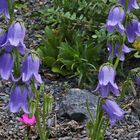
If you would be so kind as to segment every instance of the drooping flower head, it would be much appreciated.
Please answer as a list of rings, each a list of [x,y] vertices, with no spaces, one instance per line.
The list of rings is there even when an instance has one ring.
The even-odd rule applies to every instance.
[[[7,0],[1,0],[0,3],[0,14],[4,14],[9,20],[10,16],[9,14],[8,7]]]
[[[134,8],[134,9],[139,9],[139,6],[137,2],[137,0],[118,0],[118,3],[121,4],[126,9],[128,13],[131,12],[131,10]],[[126,3],[128,1],[128,7],[126,7]],[[126,8],[127,8],[127,9]]]
[[[32,54],[28,55],[26,59],[24,60],[22,68],[22,81],[25,82],[29,82],[33,77],[37,82],[42,83],[42,80],[40,74],[38,73],[39,71],[40,62],[39,58],[35,55],[30,55]]]
[[[10,52],[14,49],[12,48],[17,48],[21,54],[25,54],[26,48],[25,43],[24,45],[25,32],[25,28],[23,24],[19,22],[16,22],[14,23],[10,26],[8,30],[6,42],[1,46],[5,47],[6,51]]]
[[[134,41],[136,37],[136,36],[140,36],[140,24],[137,19],[133,19],[133,20],[127,23],[126,28],[126,33],[128,41],[129,42],[131,43],[134,42]]]
[[[10,78],[12,71],[13,66],[14,64],[14,60],[11,54],[9,53],[3,53],[0,57],[0,77],[1,75],[2,79],[7,80]]]
[[[109,53],[109,58],[113,58],[118,56],[119,50],[120,47],[118,43],[116,43],[114,47],[110,44],[107,45]],[[125,53],[128,53],[132,51],[132,49],[127,47],[124,43],[122,46],[122,50],[120,58],[121,61],[124,61],[125,59]]]
[[[118,31],[122,34],[124,33],[124,27],[122,23],[124,18],[124,10],[120,7],[116,7],[112,9],[111,9],[109,13],[108,19],[106,25],[106,29],[107,27],[108,32],[112,32],[116,29]]]
[[[118,120],[122,120],[124,118],[124,114],[125,114],[123,110],[121,109],[117,103],[108,99],[106,99],[105,102],[106,103],[102,105],[102,107],[108,115],[110,119],[110,122],[111,126],[115,125],[115,124]]]
[[[23,114],[21,118],[18,119],[19,121],[26,125],[31,126],[35,125],[36,123],[36,121],[35,116],[33,116],[30,118],[27,114]]]
[[[110,91],[111,92],[116,96],[119,96],[119,89],[116,83],[115,82],[115,77],[116,73],[113,67],[109,65],[104,65],[106,66],[102,66],[99,72],[98,77],[99,82],[97,87],[95,91],[100,90],[102,96],[104,97],[108,95]]]
[[[136,79],[135,80],[137,85],[140,85],[140,77],[136,77]]]
[[[22,86],[18,85],[12,89],[10,97],[10,101],[8,106],[10,109],[10,111],[14,113],[19,111],[20,107],[25,113],[29,113],[28,107],[28,103],[27,98],[29,97],[30,99],[31,90],[25,86]]]

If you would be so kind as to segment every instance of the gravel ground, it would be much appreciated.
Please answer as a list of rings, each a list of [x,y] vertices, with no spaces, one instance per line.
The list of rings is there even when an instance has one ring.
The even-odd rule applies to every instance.
[[[50,125],[52,131],[51,134],[51,140],[83,140],[87,140],[87,136],[85,126],[85,124],[78,124],[76,121],[70,120],[63,118],[57,118],[57,105],[63,96],[65,96],[67,89],[74,87],[75,87],[75,80],[71,81],[68,80],[70,79],[60,77],[51,73],[48,68],[43,68],[42,72],[43,74],[43,78],[46,84],[45,83],[45,88],[54,95],[55,102],[54,105],[54,109],[51,116],[48,120],[48,122],[51,122]],[[22,140],[23,138],[24,133],[26,129],[24,125],[23,125],[17,121],[18,118],[22,112],[16,114],[12,114],[7,110],[2,108],[7,105],[8,101],[9,91],[11,90],[7,87],[9,87],[9,83],[4,84],[0,82],[0,140]],[[42,25],[40,21],[40,17],[34,17],[30,15],[32,15],[38,11],[43,5],[47,3],[49,4],[51,3],[47,0],[21,0],[26,2],[27,3],[26,7],[26,11],[22,9],[17,11],[16,12],[17,17],[22,19],[24,20],[27,31],[25,42],[28,48],[35,48],[40,44],[40,40],[37,37],[38,34],[43,34],[44,25]],[[125,119],[112,128],[108,128],[106,136],[106,140],[140,140],[140,121],[137,112],[134,112],[132,107],[130,104],[125,110],[126,112]],[[37,137],[36,128],[32,128],[32,132],[31,137],[30,139],[35,140],[39,139]],[[129,104],[135,98],[132,96],[128,95],[124,103]],[[57,119],[57,124],[53,122],[56,122]],[[26,17],[30,17],[31,18],[26,18]]]

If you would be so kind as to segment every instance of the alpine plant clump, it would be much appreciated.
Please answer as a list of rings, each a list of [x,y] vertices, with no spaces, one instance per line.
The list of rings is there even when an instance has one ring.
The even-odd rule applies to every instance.
[[[7,30],[6,28],[0,28],[0,78],[6,81],[9,80],[11,81],[12,85],[10,93],[10,99],[7,108],[13,113],[19,112],[20,110],[25,113],[20,119],[19,117],[19,121],[29,126],[31,126],[37,124],[38,130],[39,135],[41,140],[46,140],[48,135],[47,136],[46,122],[44,121],[47,116],[49,112],[46,109],[47,106],[51,107],[52,102],[52,98],[51,96],[47,96],[45,92],[44,93],[43,83],[42,79],[40,73],[39,75],[40,60],[37,53],[32,50],[28,49],[27,48],[24,41],[26,30],[22,21],[21,21],[14,19],[14,11],[15,1],[13,0],[1,0],[0,3],[0,16],[4,16],[6,21],[7,26]],[[39,105],[40,99],[39,101],[41,95],[43,98],[42,109]],[[47,112],[42,112],[42,110]],[[42,123],[42,119],[43,121],[43,126]]]
[[[104,110],[108,117],[110,121],[109,121],[111,126],[114,126],[116,123],[124,118],[125,112],[118,104],[118,100],[115,101],[116,98],[120,96],[121,91],[115,81],[115,77],[117,73],[117,69],[118,67],[119,61],[125,61],[125,55],[135,50],[131,48],[129,48],[129,44],[130,44],[134,43],[135,39],[140,36],[140,23],[137,18],[136,16],[132,16],[134,8],[135,9],[139,9],[139,6],[136,0],[118,0],[118,3],[114,6],[111,9],[109,13],[105,27],[108,32],[107,49],[109,53],[108,62],[102,65],[99,70],[98,79],[98,84],[96,89],[94,90],[96,91],[98,90],[101,94],[101,101],[98,105]],[[135,79],[137,83],[140,83],[139,81],[140,77],[138,77]],[[104,126],[107,123],[102,123],[104,122],[103,120],[100,125]],[[100,127],[101,130],[105,127]],[[114,99],[112,95],[114,95],[115,99]],[[99,115],[98,111],[96,115]],[[99,108],[98,106],[97,109]]]

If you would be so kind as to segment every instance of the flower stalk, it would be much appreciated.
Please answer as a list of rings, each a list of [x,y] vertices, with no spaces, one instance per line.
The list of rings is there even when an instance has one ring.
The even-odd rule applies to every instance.
[[[39,116],[40,112],[39,107],[39,102],[40,96],[38,91],[37,91],[35,86],[33,82],[33,90],[35,95],[36,103],[36,109],[35,114],[37,125],[39,135],[41,140],[46,140],[44,136],[43,130],[41,125],[40,114]]]

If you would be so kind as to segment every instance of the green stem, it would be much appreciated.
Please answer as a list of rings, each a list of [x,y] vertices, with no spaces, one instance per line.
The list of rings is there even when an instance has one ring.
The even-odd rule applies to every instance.
[[[14,51],[14,55],[16,58],[15,57],[14,69],[14,73],[15,77],[19,77],[20,75],[20,53],[16,50],[18,49],[14,49],[13,53]]]
[[[15,1],[13,1],[12,6],[10,0],[7,0],[8,8],[9,13],[10,17],[9,25],[11,25],[12,21],[13,23],[14,17],[14,11],[15,5]]]
[[[115,70],[118,66],[120,59],[122,51],[122,43],[121,46],[120,45],[118,56],[114,65]]]
[[[125,37],[126,38],[124,34],[123,41],[121,43],[121,47],[120,45],[118,56],[114,65],[114,68],[117,69],[121,55],[122,51],[122,46],[125,41]],[[126,3],[125,16],[126,14],[124,21],[124,26],[125,28],[128,18],[127,12],[128,6],[128,0],[126,2]]]
[[[46,127],[46,115],[45,111],[46,113],[45,108],[45,104],[46,106],[45,101],[45,97],[42,98],[44,98],[43,107],[43,112],[42,117],[44,130],[44,134],[45,136],[43,137],[46,137],[46,130],[47,132]],[[43,93],[44,94],[44,90]],[[43,95],[43,96],[44,96],[45,95]]]
[[[43,137],[43,132],[41,126],[40,117],[39,113],[40,115],[39,106],[39,94],[35,87],[35,85],[33,85],[34,87],[36,100],[37,105],[35,115],[38,129],[39,135],[41,140],[45,140],[44,135]]]

